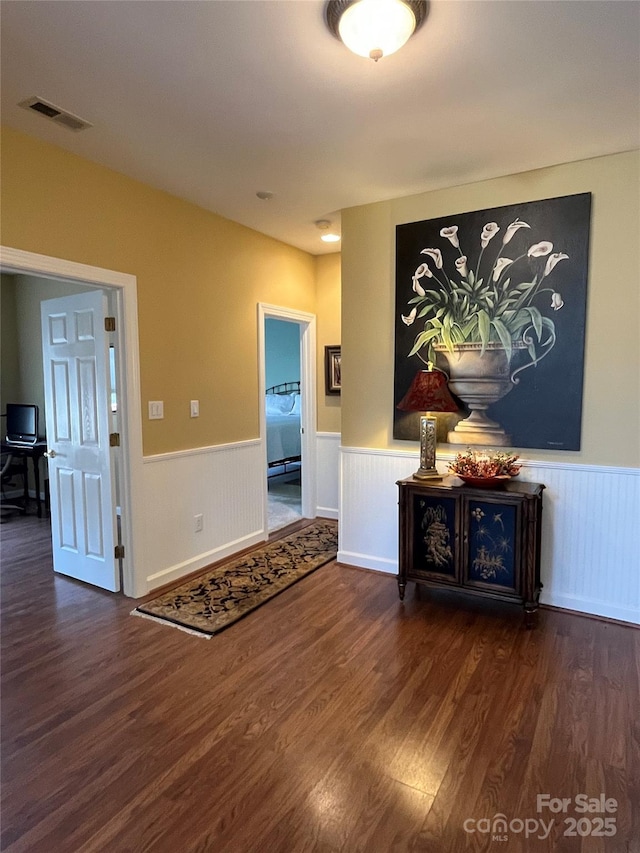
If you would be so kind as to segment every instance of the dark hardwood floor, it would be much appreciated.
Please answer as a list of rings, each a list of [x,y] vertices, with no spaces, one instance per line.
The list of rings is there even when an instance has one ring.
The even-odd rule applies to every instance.
[[[409,589],[404,604],[399,604],[395,579],[330,563],[210,641],[128,615],[135,603],[51,573],[47,520],[19,516],[2,525],[2,849],[14,853],[145,853],[261,853],[429,851],[640,851],[640,632],[630,627],[542,609],[537,630],[524,630],[520,608]],[[608,814],[575,812],[575,796],[615,798],[618,810]],[[502,813],[511,824],[507,840],[494,840],[479,821]],[[537,794],[573,800],[566,813],[537,812]],[[596,818],[615,817],[615,837],[583,835],[599,828]],[[552,825],[546,840],[524,834],[539,818]]]

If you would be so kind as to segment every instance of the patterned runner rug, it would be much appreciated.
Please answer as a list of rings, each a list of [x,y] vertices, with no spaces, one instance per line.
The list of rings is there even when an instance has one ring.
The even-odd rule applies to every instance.
[[[281,592],[311,572],[335,558],[337,553],[337,525],[335,521],[319,520],[307,527],[283,538],[267,544],[238,558],[211,569],[150,601],[136,607],[132,614],[156,620],[204,637],[210,638]]]

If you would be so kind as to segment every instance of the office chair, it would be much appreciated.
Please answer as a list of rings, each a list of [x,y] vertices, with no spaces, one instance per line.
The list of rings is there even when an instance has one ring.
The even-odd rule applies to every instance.
[[[5,498],[4,493],[6,487],[15,485],[13,481],[16,475],[24,476],[24,468],[21,462],[13,457],[11,453],[7,451],[3,451],[0,458],[0,486],[2,494],[0,501],[0,514],[3,520],[8,514],[18,511],[23,513],[27,510],[23,505],[11,502],[10,499]]]

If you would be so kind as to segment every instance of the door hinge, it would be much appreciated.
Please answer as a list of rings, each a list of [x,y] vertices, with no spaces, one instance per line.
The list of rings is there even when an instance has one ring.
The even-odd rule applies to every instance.
[[[120,447],[120,433],[111,433],[109,436],[109,441],[110,447]]]
[[[110,332],[114,332],[116,329],[116,317],[105,317],[105,331]]]
[[[125,556],[125,549],[123,545],[116,545],[114,549],[114,555],[115,559],[123,559]]]

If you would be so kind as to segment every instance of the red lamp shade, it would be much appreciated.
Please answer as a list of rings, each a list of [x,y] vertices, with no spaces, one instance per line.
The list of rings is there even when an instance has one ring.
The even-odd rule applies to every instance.
[[[408,391],[397,406],[399,410],[411,412],[415,411],[426,412],[454,412],[459,410],[448,389],[446,375],[438,369],[432,370],[422,370],[417,372]]]

